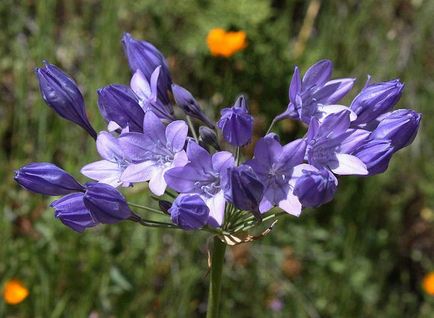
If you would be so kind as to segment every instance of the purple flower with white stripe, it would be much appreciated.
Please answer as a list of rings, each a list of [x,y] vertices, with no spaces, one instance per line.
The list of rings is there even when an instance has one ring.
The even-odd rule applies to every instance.
[[[130,163],[119,145],[119,140],[110,133],[108,132],[100,132],[97,138],[96,145],[98,152],[103,159],[86,165],[81,170],[82,174],[94,180],[96,180],[102,183],[108,184],[114,187],[122,186],[127,187],[131,183],[121,180],[121,175]]]
[[[333,66],[332,62],[328,60],[320,60],[308,69],[302,79],[298,67],[295,67],[289,90],[289,98],[290,102],[285,112],[276,117],[275,121],[281,120],[285,118],[291,118],[300,120],[307,124],[310,123],[311,118],[315,118],[321,121],[330,114],[336,113],[349,108],[345,106],[336,104],[352,89],[355,79],[351,78],[345,78],[330,80],[332,74]],[[357,116],[351,111],[351,120],[355,120]]]
[[[264,214],[276,205],[288,213],[296,216],[300,215],[302,206],[297,197],[293,192],[295,179],[292,178],[296,171],[296,167],[302,163],[305,155],[306,144],[303,139],[296,140],[284,146],[281,145],[274,134],[269,134],[257,142],[255,147],[253,159],[246,162],[245,164],[251,166],[264,186],[264,194],[259,204],[259,211]]]
[[[163,195],[167,187],[164,177],[166,171],[173,167],[183,166],[188,162],[184,149],[188,131],[188,125],[183,121],[173,121],[166,127],[153,112],[148,111],[145,116],[143,125],[144,129],[143,133],[125,133],[120,136],[119,141],[121,147],[126,155],[132,162],[125,170],[122,174],[121,180],[126,183],[132,183],[149,181],[150,190],[156,195]]]
[[[350,130],[350,113],[347,111],[341,111],[341,112],[327,116],[321,124],[320,124],[316,118],[312,118],[307,135],[307,147],[306,156],[308,163],[320,169],[325,168],[329,169],[334,173],[340,175],[367,175],[368,171],[365,164],[356,156],[349,154],[351,150],[356,148],[360,144],[364,142],[370,133],[364,131]]]
[[[222,178],[224,178],[226,170],[234,165],[234,158],[231,153],[224,151],[217,152],[213,155],[209,154],[206,150],[190,139],[187,145],[187,156],[189,161],[185,166],[173,168],[167,171],[164,177],[169,187],[180,193],[197,193],[203,199],[210,210],[208,222],[209,226],[217,227],[223,224],[225,204],[224,192],[222,188]]]

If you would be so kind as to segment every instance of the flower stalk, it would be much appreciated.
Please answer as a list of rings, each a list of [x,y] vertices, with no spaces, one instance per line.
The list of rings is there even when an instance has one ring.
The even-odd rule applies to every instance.
[[[211,258],[210,280],[208,297],[207,318],[215,318],[219,317],[219,308],[221,292],[221,284],[224,261],[225,252],[226,248],[226,244],[221,241],[217,236],[215,236]]]

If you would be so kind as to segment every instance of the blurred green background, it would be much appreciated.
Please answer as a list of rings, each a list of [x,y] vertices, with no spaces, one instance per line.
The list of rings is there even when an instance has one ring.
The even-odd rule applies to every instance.
[[[203,233],[184,233],[143,228],[128,222],[112,226],[101,226],[79,236],[54,219],[48,198],[21,190],[13,181],[13,170],[31,161],[53,161],[84,182],[79,172],[81,166],[98,158],[93,141],[84,131],[56,116],[41,100],[33,70],[44,58],[58,65],[75,78],[85,96],[90,120],[99,131],[106,127],[97,110],[96,89],[110,83],[129,83],[129,72],[120,42],[123,31],[152,42],[167,56],[174,80],[192,91],[210,114],[231,103],[239,92],[248,93],[256,121],[256,134],[263,134],[271,119],[286,107],[288,86],[295,63],[304,70],[318,59],[329,58],[335,62],[335,77],[350,76],[359,78],[351,97],[363,86],[368,73],[376,80],[401,79],[407,86],[398,108],[412,108],[423,113],[424,117],[419,136],[411,146],[397,154],[385,174],[369,178],[341,178],[339,191],[333,202],[315,210],[307,210],[299,219],[287,217],[263,240],[229,249],[227,253],[223,287],[222,317],[434,317],[434,297],[426,294],[420,286],[424,275],[434,269],[434,168],[433,164],[434,114],[434,0],[361,1],[219,0],[203,1],[136,0],[120,1],[73,0],[1,0],[0,6],[0,175],[2,182],[0,186],[0,286],[13,277],[22,280],[30,291],[29,297],[19,305],[11,306],[0,300],[0,317],[202,317],[206,308],[207,286],[207,235]],[[211,57],[206,46],[206,35],[213,26],[246,31],[248,38],[248,48],[227,59]],[[286,120],[277,127],[287,141],[303,132],[303,127]],[[148,197],[142,187],[126,191],[133,202],[146,203]]]

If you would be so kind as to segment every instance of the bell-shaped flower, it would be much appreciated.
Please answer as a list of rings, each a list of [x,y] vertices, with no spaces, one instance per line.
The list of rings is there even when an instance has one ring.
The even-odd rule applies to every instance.
[[[63,195],[75,192],[84,191],[84,187],[77,182],[72,176],[62,169],[53,164],[44,162],[38,163],[31,163],[22,167],[15,172],[15,181],[28,190],[37,193],[54,196]]]
[[[141,132],[143,129],[143,124],[144,112],[138,102],[137,98],[132,90],[128,86],[117,84],[113,84],[102,88],[97,91],[98,97],[98,104],[100,112],[105,119],[110,123],[112,122],[117,124],[118,128],[124,129],[127,128],[131,131]]]
[[[85,205],[91,213],[94,219],[100,223],[107,224],[113,224],[133,217],[134,215],[130,209],[123,195],[117,190],[108,184],[100,183],[92,183],[87,185],[83,200]]]
[[[261,182],[264,186],[264,194],[259,204],[259,211],[264,214],[276,205],[288,213],[296,216],[300,215],[302,206],[298,199],[293,193],[294,183],[293,175],[296,171],[295,167],[303,162],[306,148],[306,142],[302,139],[296,140],[284,146],[276,139],[274,134],[269,134],[258,141],[255,146],[253,159],[246,162],[245,164],[251,166]]]
[[[264,186],[254,171],[250,166],[244,164],[237,167],[232,167],[227,170],[227,177],[223,186],[225,198],[237,208],[241,210],[250,211],[257,217],[260,218],[259,209],[259,203],[261,202],[264,192]]]
[[[128,166],[123,173],[121,179],[124,182],[132,182],[132,183],[149,181],[150,190],[156,195],[163,195],[167,186],[163,175],[171,168],[185,165],[188,161],[184,149],[188,131],[188,127],[184,121],[173,121],[166,127],[153,112],[148,111],[145,116],[143,125],[144,129],[143,133],[134,133],[134,132],[122,134],[118,140],[124,152],[133,163]]]
[[[197,119],[201,121],[211,128],[214,128],[214,125],[202,111],[197,101],[189,91],[182,87],[176,84],[172,84],[172,90],[175,101],[178,106],[183,110],[186,115]]]
[[[36,68],[35,72],[39,82],[40,91],[45,102],[57,113],[62,117],[75,123],[85,129],[95,140],[97,135],[86,116],[84,99],[76,84],[72,78],[55,66],[44,61],[44,66],[41,68]]]
[[[54,208],[55,212],[55,217],[68,227],[77,232],[83,232],[85,229],[96,226],[98,223],[93,217],[90,211],[84,204],[83,197],[84,199],[84,193],[71,193],[53,202],[49,205]]]
[[[297,179],[294,189],[294,193],[298,198],[304,207],[317,207],[332,200],[337,189],[338,181],[336,177],[327,169],[317,169],[313,166],[304,164],[299,166],[299,170],[301,170],[301,174]]]
[[[247,109],[247,102],[245,97],[241,95],[236,101],[233,107],[221,109],[221,117],[217,124],[218,127],[222,130],[224,138],[227,142],[234,146],[243,146],[250,142],[253,132],[253,117],[249,113]]]
[[[329,169],[336,174],[341,175],[364,175],[368,174],[365,164],[356,156],[349,154],[358,144],[364,142],[365,139],[352,138],[355,131],[349,130],[350,124],[350,113],[347,111],[343,111],[327,116],[321,124],[320,124],[316,118],[312,118],[307,135],[307,147],[306,156],[308,163],[320,169],[325,168]]]
[[[136,71],[131,79],[130,84],[131,88],[137,96],[139,104],[146,113],[149,110],[153,112],[157,115],[160,119],[170,121],[174,120],[172,104],[164,104],[157,98],[158,88],[158,80],[162,66],[158,66],[151,75],[150,81],[149,82],[140,69]]]
[[[385,82],[381,82],[369,84],[369,78],[368,82],[358,95],[353,100],[350,106],[351,110],[357,114],[357,119],[351,124],[354,126],[362,126],[371,122],[381,115],[389,111],[399,100],[405,85],[397,79]]]
[[[412,143],[417,134],[422,116],[421,114],[409,109],[398,109],[384,116],[376,128],[372,133],[371,138],[377,139],[390,140],[395,151],[405,147]]]
[[[368,175],[370,176],[384,172],[388,168],[389,162],[395,150],[392,145],[390,140],[378,139],[373,139],[361,144],[361,145],[351,153],[357,157],[365,164],[368,171]]]
[[[170,104],[168,93],[172,82],[167,63],[163,55],[155,46],[148,42],[134,39],[129,33],[124,33],[122,40],[124,51],[127,57],[130,68],[133,74],[139,69],[150,83],[152,74],[157,67],[161,66],[160,75],[158,79],[158,99],[165,105]]]
[[[82,174],[94,180],[116,187],[121,185],[125,186],[129,186],[129,182],[122,181],[120,177],[130,162],[125,155],[119,143],[119,139],[116,138],[111,134],[107,132],[100,132],[96,142],[97,151],[103,159],[86,165],[81,170]]]
[[[355,79],[351,78],[345,78],[330,80],[332,74],[333,66],[331,60],[320,60],[309,68],[302,79],[298,67],[295,67],[294,73],[289,88],[289,98],[290,102],[286,111],[275,118],[275,121],[281,120],[285,118],[291,118],[300,120],[307,124],[310,123],[311,118],[315,118],[320,121],[330,114],[339,112],[349,108],[345,106],[336,104],[352,89]],[[350,110],[351,120],[355,120],[358,116]]]
[[[221,179],[225,177],[226,170],[234,165],[234,158],[231,153],[224,151],[218,152],[212,155],[193,141],[191,139],[187,145],[187,156],[189,161],[185,166],[173,168],[167,171],[164,177],[169,187],[180,193],[197,193],[203,199],[210,210],[208,221],[209,225],[215,227],[221,226],[224,218],[225,204],[224,192],[223,192]]]
[[[194,230],[199,229],[203,227],[207,224],[210,210],[200,195],[194,193],[192,194],[180,194],[173,203],[170,209],[168,210],[171,216],[172,222],[180,227],[185,230]]]

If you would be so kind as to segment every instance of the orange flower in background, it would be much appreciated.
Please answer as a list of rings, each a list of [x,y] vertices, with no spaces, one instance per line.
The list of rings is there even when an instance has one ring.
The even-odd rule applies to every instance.
[[[231,31],[226,31],[221,28],[215,28],[210,30],[207,37],[207,41],[208,47],[210,51],[213,56],[218,56],[229,57],[239,51],[243,50],[247,46],[246,35],[245,31],[239,31],[235,32]]]
[[[434,272],[431,272],[426,275],[425,276],[423,280],[423,288],[426,293],[430,295],[434,296]]]
[[[27,288],[25,287],[21,281],[14,279],[7,281],[4,287],[3,293],[3,297],[6,303],[14,305],[20,303],[28,296],[29,292]]]

